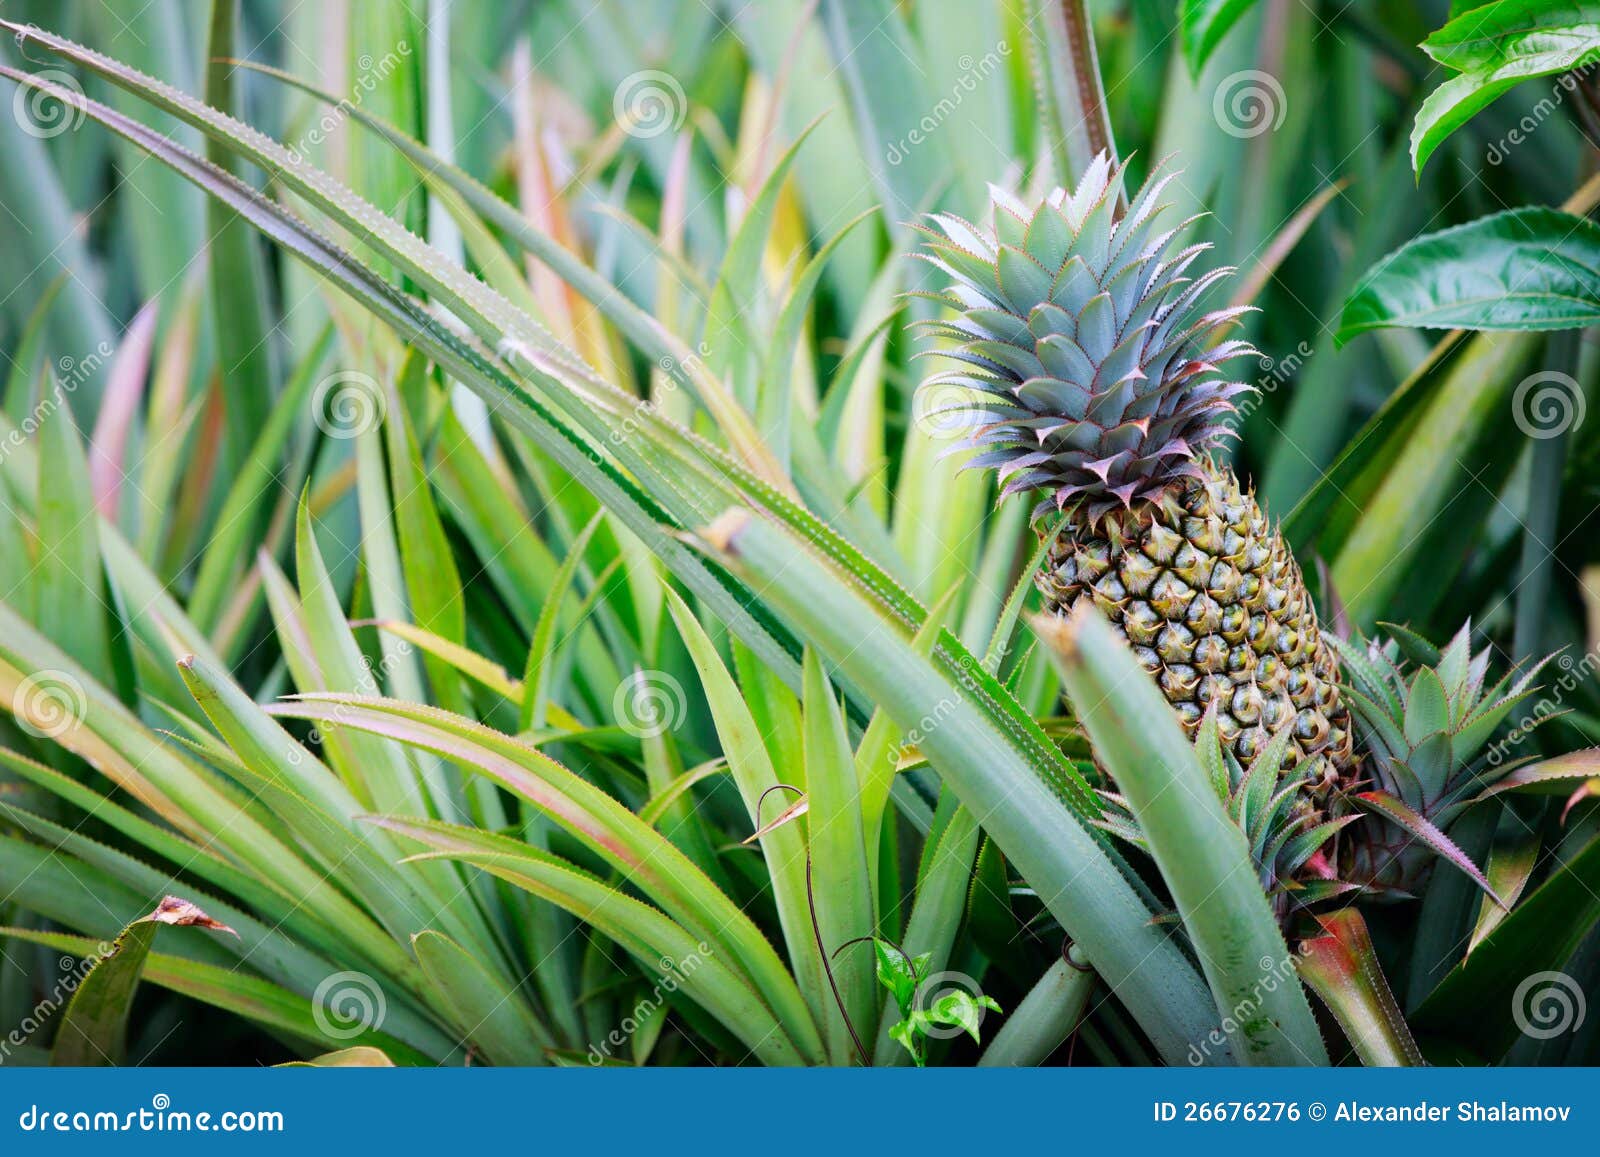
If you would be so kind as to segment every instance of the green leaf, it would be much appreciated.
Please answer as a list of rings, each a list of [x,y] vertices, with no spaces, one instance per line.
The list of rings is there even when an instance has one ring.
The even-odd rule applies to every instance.
[[[824,952],[832,953],[838,945],[868,933],[877,925],[873,905],[873,874],[867,855],[856,770],[843,715],[817,654],[808,648],[804,660],[804,761],[808,808],[807,833],[817,934],[821,936]],[[862,953],[848,952],[834,959],[831,968],[849,1025],[864,1029],[876,1016],[878,1005],[870,971]],[[829,1016],[831,1056],[836,1064],[853,1063],[853,1044],[836,1007]]]
[[[72,997],[63,1016],[50,1061],[55,1066],[119,1066],[126,1062],[126,1030],[132,1002],[160,924],[208,928],[233,933],[233,929],[218,923],[189,902],[169,895],[148,915],[128,925],[105,954],[95,956],[93,966]]]
[[[1170,891],[1212,989],[1216,1009],[1241,1061],[1256,1064],[1326,1064],[1326,1053],[1304,992],[1294,984],[1265,985],[1263,977],[1291,958],[1254,871],[1243,834],[1230,819],[1169,705],[1122,638],[1086,603],[1067,620],[1041,616],[1034,620],[1035,631],[1053,651],[1071,702],[1099,760],[1111,774],[1136,817]]]
[[[1417,115],[1411,140],[1413,167],[1417,174],[1444,140],[1477,113],[1523,81],[1568,72],[1600,60],[1600,7],[1590,3],[1549,4],[1541,0],[1502,0],[1463,12],[1452,11],[1453,18],[1421,45],[1438,62],[1459,73],[1428,95]]]
[[[1192,74],[1198,76],[1212,53],[1242,16],[1255,4],[1257,0],[1182,0],[1178,16],[1185,56]]]
[[[990,1003],[981,1006],[970,992],[958,988],[944,994],[935,1000],[928,1012],[929,1020],[958,1028],[970,1035],[975,1042],[980,1042],[980,1028],[984,1009],[995,1005],[991,998],[983,998]]]
[[[227,206],[209,197],[206,201],[206,244],[219,366],[223,380],[229,384],[228,403],[223,407],[228,433],[228,451],[234,464],[244,459],[265,426],[280,376],[277,342],[268,299],[269,282],[259,240],[247,222]],[[240,0],[213,0],[207,45],[203,100],[209,105],[231,115],[237,104],[235,32]],[[237,177],[244,166],[221,145],[207,141],[207,159]]]
[[[875,936],[872,940],[876,959],[876,976],[879,984],[891,995],[902,1018],[909,1017],[917,985],[917,978],[910,961],[899,948]]]
[[[1576,328],[1600,323],[1600,225],[1570,213],[1538,207],[1512,210],[1412,240],[1372,269],[1345,302],[1338,335],[1341,342],[1366,331],[1386,327],[1527,331]]]
[[[1476,5],[1470,13],[1452,13],[1452,19],[1422,42],[1421,48],[1437,62],[1457,72],[1488,71],[1517,61],[1541,71],[1565,70],[1579,65],[1557,63],[1596,49],[1600,38],[1600,5],[1582,2],[1552,3],[1548,0],[1502,0]]]
[[[443,1007],[449,1011],[464,1040],[479,1048],[493,1063],[509,1065],[545,1065],[545,1049],[554,1043],[548,1029],[531,1014],[523,997],[490,972],[458,943],[435,931],[425,931],[412,938],[412,946]]]

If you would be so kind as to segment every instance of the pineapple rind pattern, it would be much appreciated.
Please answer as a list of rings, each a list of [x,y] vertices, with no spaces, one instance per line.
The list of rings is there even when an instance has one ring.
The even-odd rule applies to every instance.
[[[1052,610],[1064,615],[1086,597],[1124,633],[1142,664],[1155,678],[1192,738],[1210,705],[1216,705],[1221,738],[1246,766],[1282,726],[1293,727],[1284,766],[1306,781],[1308,793],[1320,806],[1352,760],[1353,735],[1339,690],[1337,658],[1321,636],[1316,615],[1296,561],[1255,500],[1231,474],[1202,459],[1203,480],[1187,480],[1173,503],[1149,504],[1114,521],[1103,533],[1066,533],[1056,540],[1036,581]]]

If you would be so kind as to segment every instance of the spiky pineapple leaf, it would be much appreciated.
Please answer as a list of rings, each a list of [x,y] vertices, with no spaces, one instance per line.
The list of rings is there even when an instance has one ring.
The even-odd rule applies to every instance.
[[[1381,791],[1368,791],[1351,797],[1354,801],[1386,818],[1470,877],[1501,907],[1508,906],[1497,894],[1482,872],[1463,851],[1429,820],[1392,794]]]
[[[1360,1059],[1369,1066],[1402,1067],[1420,1066],[1425,1062],[1407,1026],[1381,968],[1363,917],[1354,907],[1317,918],[1323,933],[1306,941],[1302,946],[1297,970],[1335,1016]]]

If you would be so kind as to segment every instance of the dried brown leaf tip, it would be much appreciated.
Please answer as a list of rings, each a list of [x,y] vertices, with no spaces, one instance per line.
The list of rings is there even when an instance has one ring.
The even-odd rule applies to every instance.
[[[232,934],[238,937],[236,930],[214,919],[189,900],[169,895],[163,898],[152,913],[145,918],[150,921],[184,927],[199,927]]]

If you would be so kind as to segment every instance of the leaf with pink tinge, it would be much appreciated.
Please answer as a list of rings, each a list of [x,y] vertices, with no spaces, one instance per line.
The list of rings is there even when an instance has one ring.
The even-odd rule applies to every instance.
[[[1487,879],[1467,855],[1434,824],[1403,801],[1387,792],[1373,791],[1355,795],[1355,801],[1394,823],[1423,843],[1437,854],[1463,871],[1503,908],[1507,906],[1495,892]]]
[[[1587,748],[1517,768],[1498,782],[1482,791],[1472,802],[1478,802],[1506,792],[1516,791],[1563,790],[1559,786],[1562,781],[1600,777],[1600,748]]]
[[[1300,976],[1328,1006],[1363,1062],[1371,1066],[1408,1067],[1426,1064],[1405,1022],[1377,958],[1363,917],[1355,908],[1347,908],[1318,919],[1323,935],[1302,942],[1298,967]]]
[[[128,437],[144,393],[157,321],[156,305],[152,300],[141,309],[130,324],[109,366],[103,400],[93,430],[88,457],[92,492],[98,512],[108,518],[115,518]]]

